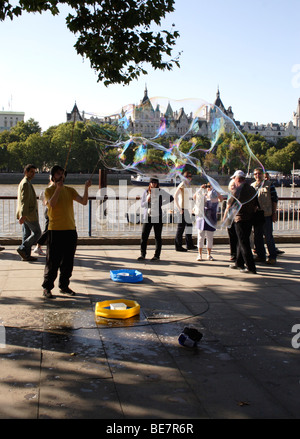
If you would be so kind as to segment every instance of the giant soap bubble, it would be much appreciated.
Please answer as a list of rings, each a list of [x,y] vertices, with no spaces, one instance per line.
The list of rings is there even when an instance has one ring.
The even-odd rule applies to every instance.
[[[184,181],[183,171],[188,170],[194,175],[198,175],[197,181],[200,188],[198,198],[203,195],[205,202],[199,202],[198,211],[198,216],[202,216],[211,226],[217,227],[230,224],[242,205],[251,201],[253,194],[241,202],[233,196],[227,185],[236,170],[242,170],[246,176],[252,175],[255,168],[259,167],[263,169],[262,165],[250,149],[247,140],[231,117],[215,105],[206,102],[200,99],[187,99],[179,101],[161,97],[156,97],[144,100],[138,105],[128,105],[117,112],[118,116],[114,118],[114,123],[117,128],[118,139],[110,140],[98,137],[99,156],[106,167],[113,170],[128,171],[142,175],[158,177],[162,181],[167,178],[174,178],[178,176]],[[216,198],[229,200],[225,217],[211,216],[207,194],[203,185],[207,183],[212,187],[214,203],[217,203]]]

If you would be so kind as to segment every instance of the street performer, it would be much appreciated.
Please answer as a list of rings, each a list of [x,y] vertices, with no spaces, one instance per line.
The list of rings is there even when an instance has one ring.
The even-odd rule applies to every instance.
[[[75,189],[64,185],[65,175],[65,170],[56,164],[51,170],[51,178],[53,185],[45,189],[45,201],[47,204],[49,221],[47,250],[45,271],[44,269],[43,294],[44,298],[53,298],[51,291],[53,289],[55,279],[60,268],[59,287],[61,293],[73,296],[76,294],[69,288],[69,284],[73,269],[74,259],[77,243],[77,235],[74,216],[73,202],[75,201],[85,206],[88,201],[88,189],[91,185],[91,181],[87,180],[85,184],[84,195],[80,196]]]

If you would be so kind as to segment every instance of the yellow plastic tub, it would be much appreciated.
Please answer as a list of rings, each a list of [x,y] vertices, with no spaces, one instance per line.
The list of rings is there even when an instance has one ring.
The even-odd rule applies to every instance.
[[[121,299],[115,300],[108,300],[96,303],[95,312],[96,315],[102,317],[116,319],[126,319],[136,315],[140,313],[140,306],[137,302],[133,300]],[[126,309],[112,309],[114,308],[113,304],[119,304],[121,303],[126,305]],[[112,308],[111,306],[112,303]]]

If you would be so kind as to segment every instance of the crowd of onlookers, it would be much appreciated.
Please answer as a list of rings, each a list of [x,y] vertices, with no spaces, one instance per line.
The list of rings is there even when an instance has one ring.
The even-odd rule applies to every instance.
[[[24,170],[24,177],[18,187],[17,218],[22,227],[22,241],[17,250],[23,261],[34,261],[38,259],[31,255],[32,246],[36,245],[33,253],[44,254],[41,246],[47,242],[46,261],[43,286],[43,294],[47,299],[52,297],[51,291],[59,271],[59,288],[62,293],[71,295],[75,294],[69,287],[77,241],[77,236],[73,206],[74,200],[86,206],[88,199],[88,189],[91,184],[89,179],[85,184],[84,196],[80,196],[76,190],[64,184],[66,173],[65,169],[57,165],[51,169],[49,186],[45,189],[43,200],[45,205],[46,227],[42,234],[39,223],[36,193],[31,182],[35,174],[35,165],[27,165]],[[232,176],[228,188],[231,195],[227,198],[224,219],[227,223],[230,246],[230,268],[239,270],[243,272],[256,273],[256,263],[276,264],[277,254],[284,253],[276,248],[273,236],[273,222],[277,222],[277,205],[278,199],[275,187],[262,168],[255,168],[254,173],[255,182],[249,183],[244,172],[238,169]],[[141,199],[141,206],[143,210],[141,243],[139,261],[146,258],[148,238],[153,227],[155,236],[155,252],[152,260],[159,261],[162,247],[163,206],[173,201],[178,213],[175,241],[175,250],[181,253],[198,248],[197,261],[202,261],[204,244],[207,250],[207,260],[212,261],[213,236],[216,229],[218,203],[224,199],[210,183],[201,185],[193,196],[194,204],[193,213],[196,217],[197,239],[197,247],[193,242],[192,232],[193,228],[188,196],[186,189],[190,188],[192,177],[191,172],[185,171],[181,182],[174,193],[174,197],[162,189],[157,178],[150,178],[149,187],[145,190]],[[185,234],[185,248],[183,244],[183,234]],[[253,242],[250,241],[253,231]],[[1,246],[0,251],[5,249]]]
[[[277,221],[277,205],[278,199],[275,187],[261,168],[256,168],[254,172],[255,181],[251,184],[247,181],[245,173],[238,169],[232,176],[228,187],[232,197],[228,198],[224,218],[228,223],[228,232],[230,244],[231,262],[230,268],[245,272],[256,273],[256,262],[264,262],[271,265],[275,264],[279,251],[276,247],[273,236],[273,222]],[[174,194],[174,198],[161,189],[157,178],[151,178],[148,189],[143,193],[141,205],[144,210],[143,217],[143,226],[141,242],[141,254],[138,259],[142,260],[146,258],[147,242],[150,232],[153,226],[155,237],[155,253],[152,260],[159,260],[162,246],[162,206],[174,200],[175,207],[179,213],[178,225],[175,240],[175,250],[179,252],[185,252],[192,249],[198,249],[197,261],[201,261],[203,257],[203,250],[206,239],[207,259],[212,261],[213,236],[216,229],[218,204],[223,198],[210,183],[201,185],[193,197],[195,204],[193,212],[196,217],[196,225],[198,233],[197,246],[193,245],[192,232],[192,221],[186,189],[190,187],[192,176],[187,170],[183,175],[183,179]],[[254,237],[254,249],[251,243],[251,236],[252,230]],[[185,247],[183,247],[183,235],[185,231]],[[268,251],[268,258],[265,247],[265,240]]]

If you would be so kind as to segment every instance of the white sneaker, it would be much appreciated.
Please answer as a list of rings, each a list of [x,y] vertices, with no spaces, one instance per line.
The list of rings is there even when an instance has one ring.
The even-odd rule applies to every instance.
[[[207,255],[207,259],[211,261],[215,260],[214,259],[211,255]]]
[[[202,256],[200,255],[199,254],[196,260],[197,261],[202,261]]]
[[[38,246],[37,245],[33,251],[35,253],[41,255],[45,255],[45,254],[42,249],[42,248]]]

